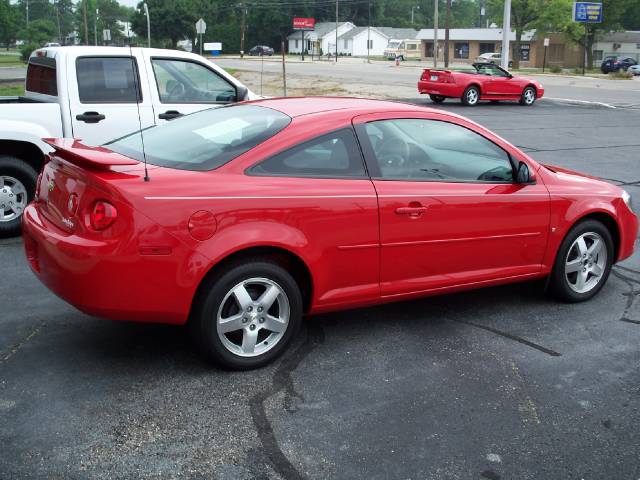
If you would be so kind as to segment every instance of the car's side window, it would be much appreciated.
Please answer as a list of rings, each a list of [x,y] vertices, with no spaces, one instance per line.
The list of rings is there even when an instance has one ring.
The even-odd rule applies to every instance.
[[[162,103],[227,103],[235,101],[237,93],[235,87],[226,80],[208,68],[196,62],[174,59],[153,58],[152,64],[158,90],[159,98]]]
[[[81,57],[76,60],[76,71],[80,103],[135,103],[142,100],[135,60],[130,57]]]
[[[385,179],[452,182],[491,182],[504,183],[513,181],[513,169],[511,160],[507,152],[486,138],[462,126],[443,121],[420,119],[396,119],[378,121],[365,124],[364,130],[369,141],[372,159],[375,163],[371,170],[374,177]]]
[[[275,155],[251,168],[248,172],[253,175],[266,175],[300,177],[317,177],[332,178],[355,177],[361,178],[367,176],[360,151],[352,129],[345,128],[319,137]]]

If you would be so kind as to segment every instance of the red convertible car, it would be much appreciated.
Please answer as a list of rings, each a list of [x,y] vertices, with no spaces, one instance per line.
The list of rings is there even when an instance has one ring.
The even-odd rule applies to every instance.
[[[517,100],[523,105],[530,106],[545,93],[543,87],[539,82],[522,77],[515,76],[495,64],[489,63],[473,63],[475,71],[469,72],[424,69],[418,84],[418,89],[421,94],[429,94],[431,99],[435,103],[440,103],[449,98],[456,98],[461,100],[464,105],[475,106],[481,100],[490,100],[495,102],[503,100]]]
[[[84,312],[111,319],[184,324],[188,322],[200,347],[211,358],[233,369],[254,368],[272,360],[288,346],[304,315],[544,277],[555,294],[567,302],[592,298],[605,284],[613,263],[632,255],[638,224],[628,193],[609,183],[558,168],[542,166],[503,139],[464,117],[413,105],[372,100],[316,97],[259,100],[200,112],[114,141],[98,148],[67,139],[47,140],[55,148],[41,174],[35,200],[24,213],[24,244],[29,264],[38,278],[55,293]]]

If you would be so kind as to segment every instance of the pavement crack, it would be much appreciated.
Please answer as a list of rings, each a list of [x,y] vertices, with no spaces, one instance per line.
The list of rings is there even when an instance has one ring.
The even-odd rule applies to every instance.
[[[460,320],[454,320],[454,321],[472,326],[494,333],[498,335],[528,346],[535,349],[552,356],[556,357],[561,356],[561,353],[555,351],[510,333],[499,330],[492,327],[487,326],[468,321]]]
[[[618,271],[618,269],[634,273],[640,273],[635,270],[626,267],[616,266],[611,271],[612,274],[620,279],[629,287],[628,291],[622,294],[623,296],[627,297],[625,308],[619,320],[623,322],[635,324],[640,324],[640,320],[631,319],[630,317],[632,308],[636,299],[637,299],[640,294],[640,289],[635,289],[634,284],[640,286],[640,281],[623,274]]]
[[[4,363],[11,359],[23,346],[40,333],[41,329],[45,326],[45,322],[41,322],[33,328],[29,334],[21,340],[12,346],[6,351],[0,354],[0,364]]]
[[[291,408],[291,402],[294,397],[303,398],[295,390],[291,374],[299,365],[316,347],[324,342],[324,332],[321,327],[313,322],[309,322],[307,337],[301,346],[289,355],[285,356],[278,366],[274,374],[271,387],[264,391],[252,397],[249,402],[253,422],[266,455],[275,471],[283,478],[289,480],[301,480],[305,478],[289,460],[279,445],[265,408],[265,402],[269,398],[284,390],[285,394],[285,410],[289,412],[296,411]]]

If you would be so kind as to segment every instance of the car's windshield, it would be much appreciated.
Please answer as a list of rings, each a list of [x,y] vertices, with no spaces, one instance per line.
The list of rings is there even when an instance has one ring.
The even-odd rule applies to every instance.
[[[252,105],[239,105],[205,110],[161,125],[114,140],[105,145],[111,150],[142,162],[145,156],[148,164],[178,169],[201,171],[214,169],[230,161],[278,133],[290,123],[290,117],[278,111],[268,108]]]
[[[484,75],[500,77],[508,77],[509,73],[505,70],[498,66],[494,64],[488,63],[477,63],[473,65],[477,72]]]

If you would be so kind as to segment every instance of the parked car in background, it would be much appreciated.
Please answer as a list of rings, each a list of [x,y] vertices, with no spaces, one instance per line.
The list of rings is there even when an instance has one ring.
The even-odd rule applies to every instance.
[[[606,73],[615,72],[621,69],[625,71],[631,66],[639,64],[634,58],[628,57],[617,57],[609,56],[604,59],[601,65],[601,69],[602,73]]]
[[[390,40],[384,51],[384,56],[389,59],[394,60],[398,58],[403,61],[407,59],[421,59],[421,40],[416,40],[406,39],[404,40]]]
[[[176,50],[109,47],[73,47],[42,48],[32,53],[28,63],[24,97],[0,97],[0,179],[3,183],[0,192],[0,236],[18,235],[20,231],[20,219],[26,204],[34,198],[37,176],[51,147],[42,141],[42,137],[67,137],[82,138],[86,144],[97,145],[139,129],[162,123],[182,115],[214,106],[255,98],[252,92],[221,68],[200,56]]]
[[[251,56],[272,56],[274,53],[274,49],[268,46],[260,45],[258,45],[251,48],[248,53]]]
[[[547,277],[550,291],[565,302],[587,301],[599,292],[606,282],[613,264],[632,255],[639,226],[627,192],[615,185],[568,170],[540,164],[492,132],[456,114],[402,103],[352,98],[287,98],[258,100],[197,113],[144,131],[144,144],[139,132],[95,148],[70,139],[48,139],[54,149],[39,181],[37,198],[25,210],[24,245],[29,265],[36,276],[57,295],[88,314],[116,320],[188,324],[204,355],[232,369],[258,368],[274,359],[291,344],[304,315]]]
[[[636,76],[639,75],[640,75],[640,65],[632,65],[626,70]]]
[[[485,53],[475,58],[475,63],[489,63],[499,65],[501,64],[501,53]],[[513,65],[513,61],[510,60],[508,66],[511,69]]]
[[[515,76],[495,64],[487,62],[488,63],[473,63],[474,71],[460,71],[425,69],[418,83],[418,89],[420,94],[428,94],[434,103],[441,103],[448,98],[458,98],[467,106],[475,106],[481,100],[501,101],[506,100],[518,100],[522,105],[531,106],[544,95],[544,87],[538,82],[525,77]]]
[[[54,42],[49,42],[44,45],[44,48],[55,47],[59,47],[61,46],[60,43]]]

